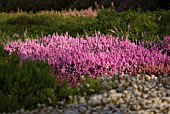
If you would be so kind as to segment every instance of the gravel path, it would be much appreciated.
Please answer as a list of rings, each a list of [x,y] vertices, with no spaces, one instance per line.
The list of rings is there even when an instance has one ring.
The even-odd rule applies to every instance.
[[[166,75],[161,75],[157,76],[153,75],[149,76],[150,75],[140,75],[133,77],[135,76],[125,75],[115,75],[116,81],[117,82],[114,82],[115,87],[111,86],[112,85],[108,83],[112,83],[110,77],[100,77],[103,81],[103,87],[104,85],[107,89],[103,91],[102,90],[100,94],[95,94],[91,96],[84,95],[83,97],[79,97],[69,98],[73,100],[72,101],[71,104],[65,105],[64,106],[64,101],[60,101],[60,105],[65,108],[59,109],[59,105],[55,107],[46,107],[42,105],[39,104],[40,109],[38,109],[30,111],[25,111],[22,109],[18,111],[17,112],[17,113],[34,114],[47,114],[45,113],[54,114],[158,114],[156,113],[163,114],[170,114],[170,76]]]

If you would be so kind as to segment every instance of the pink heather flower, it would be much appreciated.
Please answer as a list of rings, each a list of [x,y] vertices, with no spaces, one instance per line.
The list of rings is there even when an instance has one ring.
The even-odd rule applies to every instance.
[[[106,74],[113,75],[114,73],[121,72],[122,74],[127,73],[131,74],[135,73],[135,69],[142,67],[146,64],[150,66],[162,64],[170,62],[170,57],[166,54],[162,54],[162,51],[158,50],[159,45],[154,45],[149,41],[145,46],[144,42],[139,42],[139,45],[137,45],[126,38],[127,39],[121,39],[117,37],[116,38],[110,35],[105,35],[97,33],[92,36],[87,36],[85,40],[79,36],[75,38],[69,36],[67,32],[65,35],[61,35],[55,34],[47,36],[42,36],[42,38],[32,40],[28,40],[28,39],[24,42],[18,41],[12,42],[5,45],[3,48],[11,53],[16,50],[18,51],[18,55],[21,56],[21,61],[23,61],[29,57],[33,60],[37,59],[42,60],[47,60],[48,64],[49,64],[55,69],[59,71],[64,75],[69,75],[69,80],[73,78],[75,74],[80,76],[86,74],[97,77]],[[164,37],[164,45],[161,45],[164,50],[168,48],[170,50],[167,40],[169,41],[170,37]]]

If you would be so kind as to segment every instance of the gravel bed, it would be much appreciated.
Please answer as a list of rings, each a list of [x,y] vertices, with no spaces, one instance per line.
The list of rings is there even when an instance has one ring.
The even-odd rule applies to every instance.
[[[47,114],[45,113],[54,114],[114,114],[128,114],[126,113],[133,114],[153,114],[157,113],[162,114],[170,114],[170,76],[166,75],[157,75],[159,76],[151,75],[139,75],[135,76],[125,75],[115,75],[116,82],[115,80],[114,85],[114,87],[110,85],[113,85],[110,77],[100,77],[103,81],[103,86],[107,89],[101,91],[100,94],[95,94],[91,96],[87,96],[86,94],[82,97],[74,96],[74,98],[70,98],[71,102],[67,105],[62,101],[55,107],[48,106],[48,107],[42,104],[38,104],[39,108],[39,109],[34,110],[30,111],[26,111],[23,109],[17,111],[16,114],[24,113],[25,114]]]

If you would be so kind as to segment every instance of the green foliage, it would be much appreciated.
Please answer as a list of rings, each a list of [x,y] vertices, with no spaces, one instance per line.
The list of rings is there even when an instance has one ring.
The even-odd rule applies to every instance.
[[[39,61],[38,60],[32,61],[29,59],[25,60],[21,66],[20,61],[20,60],[16,53],[17,52],[12,53],[9,57],[8,52],[4,51],[2,45],[0,48],[0,61],[2,61],[0,64],[0,88],[1,86],[0,93],[0,112],[14,112],[17,110],[21,108],[28,109],[28,110],[35,109],[38,103],[42,104],[42,103],[47,105],[48,106],[55,106],[57,102],[57,101],[61,101],[66,98],[66,102],[69,103],[69,96],[76,96],[74,95],[83,96],[85,92],[87,95],[91,95],[94,93],[99,93],[103,88],[101,85],[101,81],[97,79],[86,76],[80,81],[80,85],[76,87],[69,87],[66,81],[60,86],[57,85],[55,77],[49,74],[50,67],[45,62]]]
[[[56,97],[57,95],[57,100],[60,101],[64,99],[66,99],[68,102],[69,96],[69,95],[73,95],[77,94],[77,89],[75,88],[70,88],[67,83],[66,80],[65,80],[60,87],[57,87],[57,88],[56,92],[57,90]]]
[[[77,86],[78,87],[69,87],[67,83],[66,82],[65,80],[63,84],[62,82],[62,86],[57,88],[56,92],[57,90],[56,97],[57,95],[57,100],[60,101],[64,99],[65,99],[68,104],[69,102],[69,96],[76,96],[74,95],[83,96],[85,94],[89,96],[95,93],[98,93],[96,94],[100,93],[101,90],[105,90],[104,89],[101,84],[102,84],[102,80],[96,79],[93,77],[89,77],[88,75],[83,78],[81,80]]]
[[[155,17],[155,18],[157,25],[158,23],[159,29],[158,34],[162,37],[166,35],[170,35],[170,10],[164,11],[166,10],[158,10],[160,11],[156,11],[151,14]]]
[[[158,34],[161,37],[168,35],[170,35],[169,27],[170,25],[170,10],[164,11],[163,10],[157,11],[151,11],[153,12],[147,11],[145,12],[141,10],[136,11],[132,10],[125,11],[123,12],[119,12],[119,13],[114,10],[104,9],[99,12],[97,17],[96,18],[92,17],[80,17],[68,16],[52,14],[43,14],[39,13],[35,14],[29,13],[19,13],[14,15],[12,14],[0,14],[0,35],[4,38],[10,37],[12,41],[16,39],[12,37],[14,33],[18,34],[21,38],[35,38],[36,36],[47,35],[52,34],[57,32],[59,34],[67,32],[72,36],[76,37],[78,33],[81,36],[85,36],[85,32],[86,33],[90,35],[94,34],[95,31],[99,31],[102,33],[107,34],[111,34],[115,36],[121,36],[126,37],[128,34],[130,39],[136,38],[134,39],[151,40],[155,40]],[[26,36],[24,36],[25,31],[27,31]]]
[[[50,68],[48,64],[44,62],[36,60],[31,62],[30,58],[23,62],[22,66],[20,65],[20,61],[18,56],[14,53],[8,57],[8,53],[7,53],[1,49],[0,58],[1,59],[0,66],[0,99],[0,103],[4,103],[5,101],[3,100],[8,99],[6,105],[0,104],[1,109],[0,112],[8,112],[15,111],[20,108],[31,109],[35,108],[38,102],[39,103],[44,103],[50,105],[55,105],[56,99],[55,95],[56,83],[56,78],[51,76],[49,72],[50,72]],[[13,106],[16,105],[15,107]]]
[[[102,89],[103,91],[103,88],[101,84],[102,84],[102,81],[98,79],[96,79],[93,77],[85,76],[86,81],[85,84],[82,78],[82,81],[84,88],[81,89],[82,93],[84,91],[85,92],[89,95],[93,93],[94,92],[97,93],[99,93]],[[93,92],[91,90],[95,90]],[[90,86],[87,85],[88,83],[89,85]]]
[[[65,16],[61,15],[49,14],[16,14],[15,16],[11,16],[10,18],[5,19],[1,21],[0,22],[1,23],[0,28],[2,35],[4,38],[7,37],[12,37],[15,32],[17,34],[21,37],[19,38],[23,38],[25,37],[23,33],[27,30],[26,38],[33,38],[37,36],[46,35],[52,34],[57,32],[59,34],[67,32],[69,32],[69,34],[73,36],[77,36],[77,34],[82,35],[84,35],[84,29],[88,34],[92,35],[94,32],[94,24],[96,21],[96,19],[94,18],[88,17],[90,18],[81,17]],[[8,15],[10,14],[5,14]]]
[[[130,10],[118,13],[114,10],[101,10],[103,11],[99,12],[97,17],[98,21],[98,30],[106,34],[112,34],[118,36],[122,36],[126,37],[128,34],[130,39],[134,38],[133,37],[137,39],[141,39],[150,40],[149,38],[155,37],[158,34],[159,30],[159,26],[156,22],[156,20],[152,14],[151,12],[145,12],[138,10],[140,11],[134,11]],[[162,34],[164,34],[163,32]]]
[[[15,16],[17,17],[11,17],[8,21],[7,19],[7,24],[14,25],[20,25],[25,26],[28,25],[26,26],[31,25],[35,25],[36,24],[33,19],[32,19],[30,15],[26,14],[22,14],[24,15]]]
[[[13,112],[17,109],[20,108],[18,104],[17,100],[15,96],[7,95],[5,95],[1,90],[0,93],[0,110],[1,114],[3,112]]]

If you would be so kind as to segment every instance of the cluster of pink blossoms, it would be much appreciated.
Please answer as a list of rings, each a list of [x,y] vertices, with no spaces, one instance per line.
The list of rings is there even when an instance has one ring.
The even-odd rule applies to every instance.
[[[75,74],[80,76],[85,74],[96,77],[100,76],[104,74],[107,74],[111,76],[115,73],[119,72],[122,73],[134,74],[134,69],[138,69],[145,65],[150,66],[170,63],[170,57],[166,53],[162,54],[162,51],[158,49],[159,48],[155,46],[149,49],[141,45],[137,45],[126,38],[127,39],[121,39],[117,37],[114,37],[110,35],[104,35],[97,33],[92,36],[86,36],[86,38],[81,37],[77,36],[76,38],[69,36],[67,32],[65,35],[61,35],[55,34],[47,36],[43,36],[42,38],[30,40],[27,39],[25,42],[17,41],[12,42],[5,45],[3,48],[11,53],[17,50],[18,54],[21,58],[21,62],[28,58],[30,58],[33,60],[37,59],[42,60],[46,60],[53,68],[55,70],[64,74],[65,76],[70,77],[74,76]],[[69,79],[73,81],[73,78]]]

